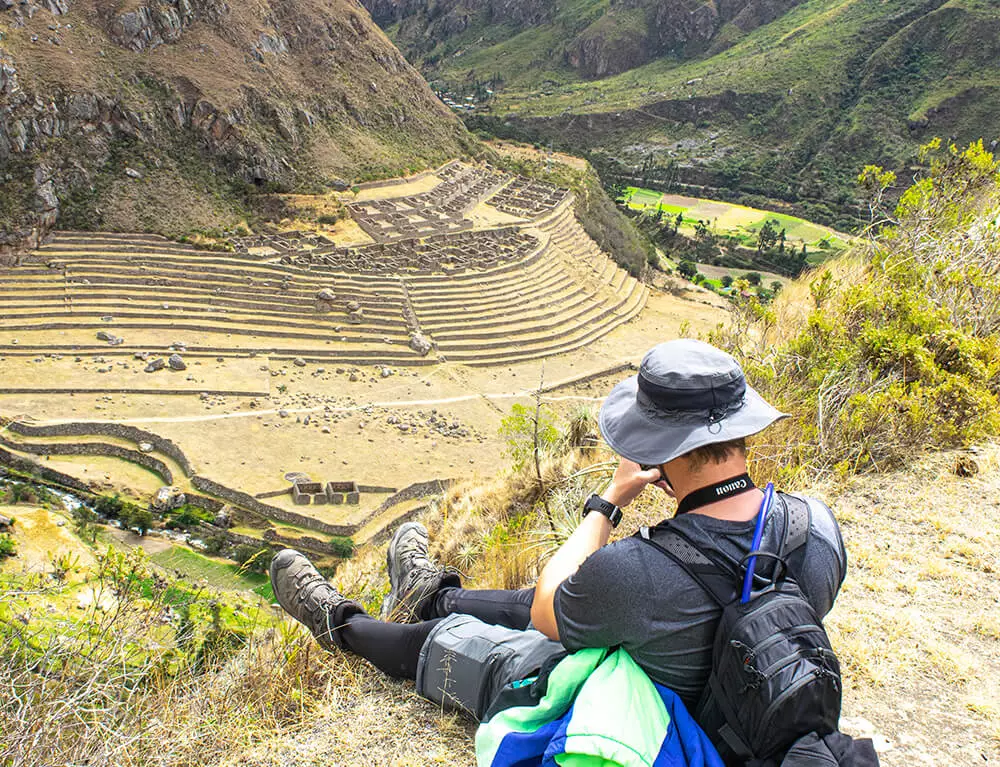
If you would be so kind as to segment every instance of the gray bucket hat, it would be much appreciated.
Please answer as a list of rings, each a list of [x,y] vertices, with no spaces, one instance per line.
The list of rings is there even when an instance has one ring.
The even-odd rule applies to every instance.
[[[642,360],[638,374],[618,384],[607,397],[600,411],[599,424],[602,435],[611,448],[624,458],[646,465],[663,464],[704,445],[736,439],[754,434],[786,416],[764,401],[747,383],[742,369],[732,356],[706,343],[691,339],[680,339],[656,345]]]

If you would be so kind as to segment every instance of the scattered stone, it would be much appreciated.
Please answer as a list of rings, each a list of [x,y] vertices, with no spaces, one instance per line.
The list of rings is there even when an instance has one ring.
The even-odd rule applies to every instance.
[[[334,303],[337,299],[334,290],[330,288],[321,288],[316,295],[317,300],[329,303]]]
[[[307,363],[306,362],[303,358],[300,357],[293,360],[293,364],[298,367],[305,367]]]
[[[10,528],[14,524],[13,520],[5,516],[0,515],[0,529],[5,529]]]
[[[161,358],[158,358],[151,361],[147,364],[145,368],[145,372],[152,373],[164,369],[167,365],[166,361]]]
[[[433,348],[431,341],[425,336],[419,333],[415,333],[410,337],[408,346],[422,356],[426,356]]]
[[[330,427],[326,427],[326,426],[321,429],[322,434],[329,434],[332,432],[331,431]]]
[[[359,379],[357,373],[352,372],[349,377],[349,381],[352,382],[357,382]]]
[[[140,442],[138,447],[141,452],[147,453],[153,451],[154,447],[151,443],[147,442]]]
[[[146,361],[150,356],[149,352],[144,351],[134,352],[133,358],[137,360]]]
[[[130,167],[126,166],[125,171],[126,175],[134,179],[141,179],[144,175],[139,171]]]
[[[385,367],[381,369],[380,374],[381,378],[387,378],[393,375],[393,371],[389,367]]]
[[[168,363],[171,369],[178,371],[186,370],[187,366],[180,355],[175,353],[170,356],[168,360]]]
[[[278,411],[278,413],[279,417],[284,418],[290,417],[289,416],[289,414],[287,410],[282,409]]]
[[[101,317],[101,321],[104,322],[112,322],[114,321],[114,317],[110,315],[106,315]]]

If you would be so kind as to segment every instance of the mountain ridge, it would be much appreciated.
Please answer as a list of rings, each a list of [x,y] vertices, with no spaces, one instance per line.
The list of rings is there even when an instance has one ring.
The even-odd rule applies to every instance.
[[[529,29],[510,24],[483,28],[471,23],[451,37],[434,37],[435,28],[413,16],[385,25],[391,37],[439,90],[476,97],[476,110],[465,112],[467,124],[490,133],[589,154],[606,180],[629,175],[638,165],[673,166],[670,175],[711,195],[740,194],[806,204],[801,213],[829,225],[848,226],[856,213],[854,178],[865,164],[880,164],[904,172],[917,161],[918,147],[938,135],[964,144],[983,137],[988,144],[1000,135],[1000,115],[995,94],[1000,15],[995,5],[977,0],[855,0],[722,4],[717,7],[737,20],[719,25],[699,50],[663,49],[650,45],[621,72],[593,77],[573,65],[581,38],[589,41],[583,56],[606,55],[626,58],[651,27],[646,6],[599,0],[567,0],[546,23]],[[609,26],[607,45],[581,31]],[[575,131],[581,120],[609,126],[608,130]],[[722,103],[721,113],[689,106]],[[685,4],[670,1],[662,7],[677,10]],[[482,99],[484,81],[493,93]],[[430,42],[415,43],[423,31]]]
[[[177,234],[191,228],[230,225],[246,216],[247,196],[257,189],[304,191],[435,166],[449,158],[480,153],[478,145],[434,94],[354,0],[297,0],[246,5],[213,0],[175,0],[160,5],[89,0],[48,0],[41,6],[0,2],[0,161],[5,167],[7,188],[0,198],[0,220],[8,240],[18,241],[55,222],[77,228],[133,228]]]

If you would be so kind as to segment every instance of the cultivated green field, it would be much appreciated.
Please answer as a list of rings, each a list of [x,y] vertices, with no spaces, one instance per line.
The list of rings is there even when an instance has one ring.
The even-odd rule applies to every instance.
[[[811,252],[810,263],[847,250],[851,240],[850,236],[797,217],[725,202],[667,194],[644,188],[628,187],[621,199],[631,208],[637,210],[662,210],[665,217],[681,214],[683,221],[679,231],[693,236],[697,223],[703,222],[718,235],[736,236],[746,247],[756,247],[758,230],[769,220],[776,222],[778,229],[785,229],[787,242],[798,249],[804,243]]]
[[[151,555],[151,560],[161,567],[178,571],[186,578],[197,581],[203,579],[209,582],[213,587],[237,591],[252,591],[267,600],[274,600],[268,577],[262,574],[246,572],[234,564],[210,558],[186,548],[173,546],[168,549]]]

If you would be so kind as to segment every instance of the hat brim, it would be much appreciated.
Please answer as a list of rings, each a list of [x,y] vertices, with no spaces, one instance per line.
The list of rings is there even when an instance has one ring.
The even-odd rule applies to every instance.
[[[652,414],[637,402],[638,376],[634,376],[618,384],[607,397],[600,410],[599,425],[603,438],[616,453],[625,458],[640,464],[657,465],[665,463],[705,445],[742,438],[758,433],[786,415],[770,405],[751,387],[747,385],[743,406],[713,423],[703,414]]]

